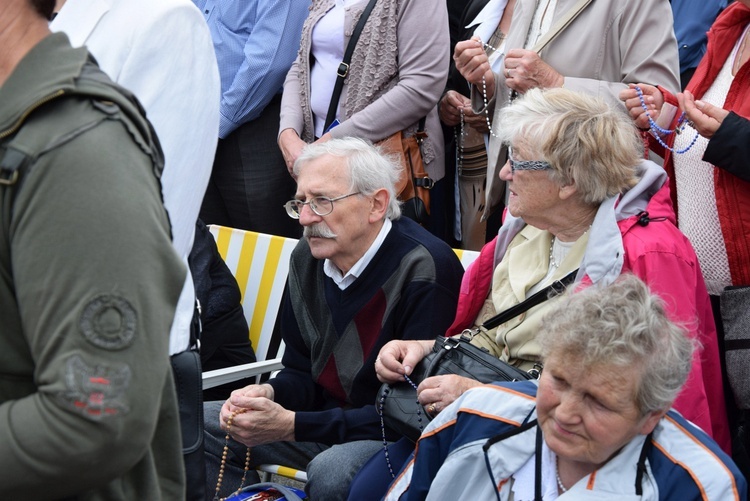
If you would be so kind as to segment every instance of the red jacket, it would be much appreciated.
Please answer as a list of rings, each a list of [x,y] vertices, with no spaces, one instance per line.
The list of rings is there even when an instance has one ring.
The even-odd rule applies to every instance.
[[[733,285],[750,285],[750,183],[741,179],[725,170],[716,167],[714,171],[714,181],[717,209],[722,232],[726,247],[731,277]],[[702,98],[713,82],[731,53],[737,41],[750,21],[750,8],[736,1],[726,9],[716,20],[708,33],[707,51],[686,88],[698,99]],[[723,108],[746,118],[750,118],[750,64],[745,63],[736,74],[728,92]],[[651,148],[665,158],[664,166],[670,178],[673,200],[676,208],[676,197],[673,159],[670,151],[665,151],[654,139],[650,138]],[[677,106],[676,98],[665,89],[660,88],[667,102]],[[675,127],[680,114],[676,114],[671,128]],[[674,140],[674,135],[670,135],[668,141],[669,146]]]
[[[690,376],[673,407],[713,437],[725,451],[730,451],[730,438],[726,414],[716,329],[709,299],[696,256],[689,241],[675,226],[675,214],[670,200],[669,189],[662,176],[659,186],[652,190],[640,185],[630,191],[642,189],[644,193],[655,192],[645,207],[651,219],[646,225],[639,224],[639,214],[628,217],[619,214],[633,214],[634,210],[618,205],[616,217],[624,251],[621,273],[630,272],[644,280],[665,302],[671,319],[686,326],[692,336],[698,339],[703,349],[695,356]],[[456,334],[473,325],[482,306],[489,293],[495,266],[494,259],[498,237],[483,247],[479,256],[466,271],[461,286],[456,318],[448,331],[448,335]],[[600,251],[603,246],[596,226],[592,226],[584,260]],[[592,280],[585,269],[582,284],[590,284]],[[603,203],[600,211],[610,210]]]

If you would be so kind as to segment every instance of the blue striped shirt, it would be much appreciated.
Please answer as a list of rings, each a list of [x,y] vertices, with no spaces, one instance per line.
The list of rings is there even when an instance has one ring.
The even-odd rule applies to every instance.
[[[206,18],[212,37],[220,72],[222,96],[221,100],[219,137],[224,138],[240,125],[258,117],[266,106],[281,89],[286,75],[297,54],[303,23],[308,13],[309,1],[305,0],[192,0]]]

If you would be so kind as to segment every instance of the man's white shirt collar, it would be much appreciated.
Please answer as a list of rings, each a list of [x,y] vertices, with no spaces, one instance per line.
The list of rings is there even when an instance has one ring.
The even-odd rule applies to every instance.
[[[386,218],[376,238],[365,253],[351,268],[346,275],[342,275],[341,271],[327,258],[324,262],[324,273],[333,280],[340,290],[344,290],[355,281],[369,264],[383,243],[392,226],[390,219]]]

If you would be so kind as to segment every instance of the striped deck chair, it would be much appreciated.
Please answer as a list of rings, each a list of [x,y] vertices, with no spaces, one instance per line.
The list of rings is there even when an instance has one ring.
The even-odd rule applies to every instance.
[[[258,376],[278,370],[282,367],[280,361],[284,348],[277,326],[277,319],[288,272],[290,255],[298,240],[213,225],[208,227],[216,240],[219,252],[237,281],[241,292],[241,300],[249,329],[249,334],[258,362],[206,372],[203,376],[203,385],[204,389],[247,377]]]
[[[203,389],[254,376],[259,383],[261,375],[267,375],[282,368],[281,359],[285,348],[279,332],[277,321],[289,268],[289,258],[298,240],[215,225],[208,228],[216,240],[219,252],[237,281],[241,292],[241,300],[249,329],[249,337],[256,354],[258,362],[210,371],[203,374]],[[265,464],[258,466],[263,482],[269,481],[272,473],[303,482],[307,481],[306,472],[280,465]]]
[[[457,255],[461,263],[465,271],[468,267],[479,255],[479,251],[475,251],[459,249],[453,249]]]

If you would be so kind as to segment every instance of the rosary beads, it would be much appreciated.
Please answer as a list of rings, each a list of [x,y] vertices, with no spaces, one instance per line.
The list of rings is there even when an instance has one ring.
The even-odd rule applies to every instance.
[[[659,126],[652,118],[648,111],[643,94],[642,89],[637,85],[635,89],[639,98],[641,106],[648,120],[652,136],[658,141],[661,146],[670,151],[677,154],[683,154],[690,150],[696,142],[699,135],[697,131],[688,145],[682,149],[675,149],[666,144],[661,135],[668,136],[674,133],[679,134],[683,131],[686,125],[693,125],[688,119],[684,110],[678,119],[675,129],[665,129]]]
[[[392,478],[396,479],[396,476],[391,463],[388,448],[388,443],[386,437],[384,418],[384,413],[383,411],[386,397],[389,393],[389,389],[385,389],[379,400],[378,407],[378,411],[380,419],[381,431],[385,458],[389,472]],[[422,421],[421,405],[417,399],[416,403],[417,407],[417,418],[420,425],[420,430],[423,430]],[[405,380],[413,387],[416,392],[417,386],[408,376],[404,375]]]
[[[482,93],[485,117],[488,129],[490,135],[495,137],[499,137],[492,129],[491,121],[490,119],[488,107],[488,102],[486,84],[486,80],[485,75],[482,75]]]
[[[225,440],[225,444],[223,450],[213,501],[223,501],[227,498],[219,498],[220,489],[222,484],[228,456],[229,448],[229,442],[231,438],[230,432],[234,419],[240,414],[244,413],[246,409],[239,409],[232,413],[227,422]],[[247,474],[250,468],[251,452],[249,446],[247,449],[244,467],[244,471],[240,486],[237,490],[230,494],[230,496],[239,493],[242,489],[245,483]]]

